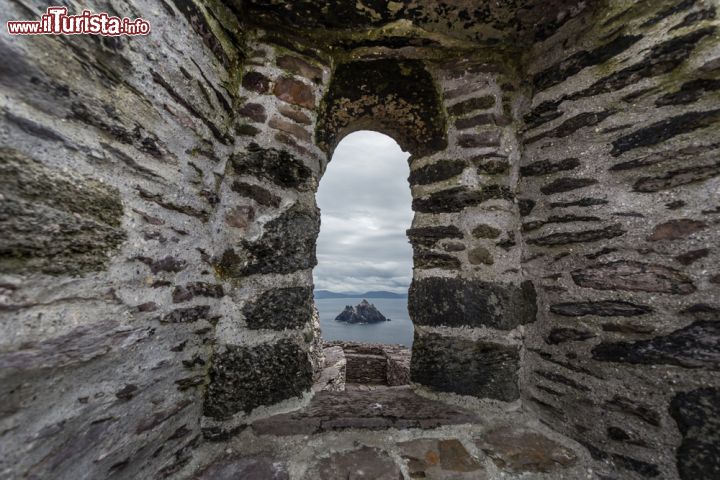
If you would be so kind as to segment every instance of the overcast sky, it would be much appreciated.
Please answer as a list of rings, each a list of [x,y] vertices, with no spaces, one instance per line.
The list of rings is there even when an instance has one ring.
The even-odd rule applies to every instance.
[[[407,180],[409,173],[407,161],[409,153],[403,152],[393,139],[377,132],[359,131],[346,136],[338,146],[320,183],[317,198],[321,213],[321,228],[317,246],[318,264],[314,271],[315,288],[337,292],[383,290],[406,294],[412,275],[412,250],[405,233],[412,221],[411,196]]]

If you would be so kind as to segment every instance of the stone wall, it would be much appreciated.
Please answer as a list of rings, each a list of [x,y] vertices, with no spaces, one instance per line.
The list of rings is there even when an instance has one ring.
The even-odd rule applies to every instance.
[[[554,428],[577,439],[618,478],[676,478],[676,467],[681,479],[716,477],[719,440],[703,426],[716,421],[718,413],[717,395],[718,375],[718,214],[720,207],[717,152],[720,123],[716,8],[707,2],[658,2],[652,6],[616,2],[594,22],[578,20],[568,23],[558,35],[541,43],[529,54],[528,74],[534,91],[526,112],[518,193],[522,210],[523,269],[538,291],[538,321],[526,331],[527,356],[522,368],[522,395],[524,403]]]
[[[533,284],[523,280],[520,268],[519,217],[514,188],[518,173],[519,147],[516,95],[519,71],[512,62],[503,63],[490,53],[435,64],[444,107],[448,115],[448,149],[425,158],[411,157],[410,181],[416,215],[408,234],[414,250],[414,276],[409,295],[410,314],[416,327],[411,372],[413,381],[440,391],[510,402],[519,399],[518,371],[522,348],[522,326],[535,321],[535,294]]]
[[[389,133],[412,152],[410,182],[416,215],[409,233],[415,266],[408,307],[416,327],[410,375],[417,388],[477,405],[534,412],[549,426],[582,442],[593,456],[598,478],[712,478],[718,453],[718,220],[719,67],[717,9],[709,1],[601,2],[591,8],[573,0],[553,0],[558,15],[547,15],[547,2],[527,1],[522,8],[497,5],[468,13],[462,0],[438,9],[423,0],[414,10],[389,2],[373,15],[359,14],[316,22],[312,0],[280,6],[259,1],[134,0],[83,2],[90,9],[150,20],[154,32],[147,38],[0,37],[0,187],[0,397],[0,476],[42,478],[187,478],[222,452],[249,420],[306,402],[323,360],[318,320],[312,297],[312,272],[320,215],[314,193],[336,145],[349,132],[363,128]],[[10,18],[33,18],[41,13],[37,1],[0,0],[0,10]]]

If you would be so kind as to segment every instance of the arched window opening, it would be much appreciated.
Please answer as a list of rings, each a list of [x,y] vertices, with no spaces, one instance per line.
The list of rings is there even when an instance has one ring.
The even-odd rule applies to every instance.
[[[357,131],[345,137],[338,145],[320,183],[317,199],[321,212],[321,227],[317,245],[318,266],[314,269],[315,295],[324,341],[341,340],[359,342],[412,345],[413,327],[407,311],[407,292],[412,276],[412,250],[405,233],[412,223],[411,196],[407,181],[409,170],[407,160],[409,156],[391,137],[372,131]],[[376,316],[378,312],[389,320]]]

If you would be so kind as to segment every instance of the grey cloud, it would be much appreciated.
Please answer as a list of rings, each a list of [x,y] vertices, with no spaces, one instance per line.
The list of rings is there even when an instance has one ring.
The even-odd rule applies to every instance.
[[[405,234],[412,221],[411,196],[407,179],[409,172],[407,161],[409,154],[402,151],[393,139],[375,132],[361,131],[347,136],[338,146],[321,182],[317,198],[322,213],[320,236],[318,240],[318,265],[314,271],[316,288],[337,291],[385,290],[405,293],[412,277],[412,251]]]

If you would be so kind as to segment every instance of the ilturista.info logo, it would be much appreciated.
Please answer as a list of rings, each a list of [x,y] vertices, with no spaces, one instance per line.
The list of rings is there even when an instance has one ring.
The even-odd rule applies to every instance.
[[[122,36],[148,35],[152,29],[150,23],[141,18],[134,19],[115,17],[103,12],[99,13],[94,13],[89,10],[85,10],[79,15],[68,15],[67,7],[48,7],[47,12],[39,20],[7,21],[7,30],[10,35],[83,35]]]

